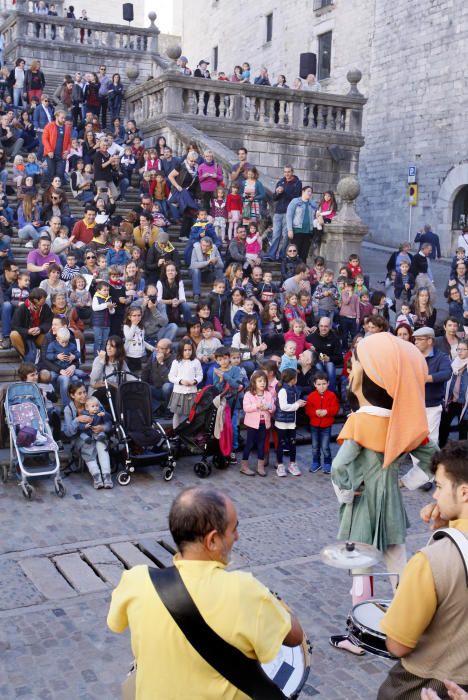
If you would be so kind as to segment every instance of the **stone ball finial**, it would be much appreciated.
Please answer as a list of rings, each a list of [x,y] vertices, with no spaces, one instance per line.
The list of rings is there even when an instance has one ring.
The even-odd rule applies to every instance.
[[[148,18],[152,24],[156,21],[157,17],[157,16],[156,12],[152,11],[151,10],[148,14]]]
[[[346,77],[351,86],[348,94],[354,95],[358,95],[362,94],[358,91],[357,85],[362,78],[362,73],[359,69],[355,68],[350,70],[349,70]]]
[[[175,62],[179,59],[182,54],[182,50],[180,46],[181,45],[172,45],[167,48],[166,53],[169,58]]]
[[[336,191],[343,201],[350,203],[354,201],[358,197],[360,193],[360,184],[357,178],[353,175],[347,175],[339,180],[337,186]]]
[[[132,63],[127,66],[126,71],[127,78],[131,81],[135,81],[138,78],[139,74],[139,69],[137,65]]]

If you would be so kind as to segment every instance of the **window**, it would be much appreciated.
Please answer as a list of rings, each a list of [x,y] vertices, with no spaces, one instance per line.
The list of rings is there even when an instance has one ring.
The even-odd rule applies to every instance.
[[[212,55],[212,60],[213,70],[216,71],[218,70],[218,46],[217,46],[213,48]]]
[[[318,36],[318,70],[317,79],[320,81],[330,77],[331,69],[331,59],[332,37],[332,32],[330,31]]]
[[[468,185],[464,185],[456,195],[453,203],[452,222],[452,227],[455,231],[461,229],[468,224]]]
[[[319,10],[323,8],[334,4],[334,0],[314,0],[313,8],[315,12],[316,11]]]
[[[273,27],[273,13],[269,13],[271,14],[266,15],[266,41],[267,43],[272,41]]]

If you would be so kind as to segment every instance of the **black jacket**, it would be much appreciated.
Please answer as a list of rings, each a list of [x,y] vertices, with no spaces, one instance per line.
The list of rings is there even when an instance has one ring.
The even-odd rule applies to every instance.
[[[161,270],[163,266],[158,265],[159,260],[162,258],[167,262],[173,262],[177,269],[180,270],[180,257],[178,251],[175,249],[169,252],[165,252],[158,246],[156,242],[150,246],[146,254],[145,267],[145,280],[147,284],[155,282],[159,280]]]
[[[343,365],[343,357],[339,340],[333,331],[330,331],[327,336],[321,336],[319,332],[317,331],[306,338],[308,342],[312,343],[315,349],[317,356],[321,354],[325,354],[329,356],[332,363],[336,365]]]
[[[277,214],[285,214],[288,206],[292,199],[300,197],[302,190],[302,182],[297,176],[293,175],[292,181],[287,182],[285,178],[282,178],[276,183],[273,199],[276,203],[275,212]],[[276,193],[276,188],[279,187],[285,188],[283,192],[279,194]]]
[[[142,374],[142,381],[146,382],[152,386],[160,388],[169,381],[168,376],[172,363],[175,358],[175,356],[171,354],[162,364],[158,363],[156,359],[156,353],[153,353],[143,369]]]
[[[422,273],[423,274],[427,274],[428,270],[428,261],[426,257],[418,253],[418,254],[414,255],[411,265],[410,272],[416,280],[417,275]]]
[[[11,329],[19,333],[24,341],[33,338],[33,336],[28,335],[28,330],[32,327],[31,320],[31,314],[28,308],[25,304],[22,304],[15,309],[11,323]],[[49,306],[45,303],[42,307],[40,312],[39,325],[42,334],[47,334],[51,328],[52,320],[52,312]]]

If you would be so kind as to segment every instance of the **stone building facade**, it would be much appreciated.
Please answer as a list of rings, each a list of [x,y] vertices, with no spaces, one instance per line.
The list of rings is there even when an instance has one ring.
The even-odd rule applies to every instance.
[[[298,0],[258,0],[254,3],[241,0],[234,5],[227,0],[197,0],[197,12],[193,12],[192,1],[184,0],[182,47],[194,68],[201,57],[210,60],[210,69],[231,73],[234,65],[248,60],[254,77],[264,63],[268,68],[273,83],[279,73],[285,74],[290,85],[298,73],[300,52],[317,53],[319,77],[324,91],[339,93],[347,91],[346,72],[355,66],[364,73],[359,88],[369,99],[364,112],[365,145],[361,152],[359,173],[362,189],[359,205],[361,216],[369,226],[369,236],[375,241],[391,244],[414,236],[417,228],[429,222],[439,234],[444,252],[452,250],[465,216],[468,224],[468,140],[466,136],[466,116],[468,109],[468,75],[465,70],[468,35],[468,3],[464,0],[393,0],[312,0],[308,4]],[[418,203],[410,211],[407,178],[408,166],[417,167]],[[330,76],[322,78],[319,71],[327,73],[327,50],[329,54]]]

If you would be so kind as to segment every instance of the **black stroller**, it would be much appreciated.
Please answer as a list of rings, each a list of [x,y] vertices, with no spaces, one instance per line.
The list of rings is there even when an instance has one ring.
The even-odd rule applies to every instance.
[[[179,441],[179,447],[184,446],[188,454],[199,455],[203,458],[193,466],[195,474],[201,478],[206,478],[212,473],[212,467],[225,470],[229,463],[228,459],[221,451],[219,439],[215,438],[214,431],[218,409],[212,401],[220,394],[213,385],[209,385],[198,392],[195,402],[187,419],[174,430],[174,434]],[[229,455],[230,448],[225,450]]]
[[[110,386],[108,380],[114,375],[109,375],[105,380],[106,398],[113,421],[114,430],[110,440],[110,449],[111,463],[117,464],[117,480],[120,485],[126,485],[130,482],[132,473],[138,468],[150,467],[156,465],[161,466],[163,479],[169,482],[173,477],[176,461],[172,446],[161,424],[153,422],[151,398],[151,392],[148,384],[139,380],[133,381],[124,381],[115,388]],[[127,372],[122,375],[126,378]]]

